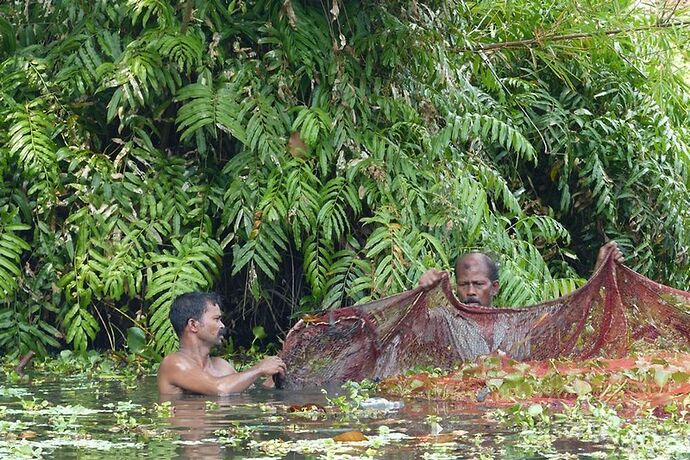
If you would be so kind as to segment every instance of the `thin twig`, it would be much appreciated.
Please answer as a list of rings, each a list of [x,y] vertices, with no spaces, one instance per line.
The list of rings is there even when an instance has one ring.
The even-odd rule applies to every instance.
[[[542,45],[546,42],[562,41],[582,39],[587,39],[603,35],[608,36],[645,31],[665,29],[679,27],[686,27],[690,26],[690,21],[680,21],[676,22],[634,28],[616,29],[594,32],[585,32],[556,35],[547,35],[537,38],[502,42],[485,44],[480,44],[473,47],[454,49],[459,52],[477,52],[500,49],[530,47],[534,45]]]
[[[36,354],[34,351],[30,351],[24,355],[21,359],[18,365],[16,366],[15,370],[19,375],[23,375],[24,373],[24,369],[26,366]]]

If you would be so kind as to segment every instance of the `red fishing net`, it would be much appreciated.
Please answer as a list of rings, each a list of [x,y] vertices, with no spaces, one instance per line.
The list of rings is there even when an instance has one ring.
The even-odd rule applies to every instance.
[[[383,379],[418,366],[449,368],[458,363],[499,351],[521,361],[566,357],[587,359],[594,356],[619,357],[626,355],[633,343],[642,340],[673,349],[690,345],[690,293],[658,284],[615,262],[610,257],[583,287],[564,297],[530,307],[497,309],[464,304],[458,301],[446,276],[438,286],[426,292],[419,288],[363,305],[338,309],[301,319],[287,335],[281,355],[288,367],[285,386],[293,388],[343,382],[348,380]]]

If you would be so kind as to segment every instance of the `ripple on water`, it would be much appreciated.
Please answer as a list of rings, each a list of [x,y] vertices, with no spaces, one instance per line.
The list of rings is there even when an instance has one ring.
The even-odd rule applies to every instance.
[[[138,381],[94,380],[71,378],[35,384],[0,387],[0,426],[6,434],[0,436],[0,457],[20,455],[53,458],[313,458],[325,456],[333,458],[471,458],[504,452],[498,444],[511,435],[484,417],[484,411],[452,403],[407,400],[399,409],[348,418],[330,408],[327,398],[320,389],[296,392],[253,389],[243,394],[219,398],[185,395],[170,401],[175,411],[158,399],[155,377],[147,377]],[[338,442],[334,438],[349,432],[357,433],[351,442]],[[588,446],[579,444],[565,445],[563,450],[580,452]],[[329,388],[328,394],[331,399],[344,391],[338,388]],[[290,411],[310,407],[314,410]]]

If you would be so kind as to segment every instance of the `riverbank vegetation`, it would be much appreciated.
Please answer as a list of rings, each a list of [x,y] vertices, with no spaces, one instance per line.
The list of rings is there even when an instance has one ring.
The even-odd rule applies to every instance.
[[[177,343],[166,315],[173,297],[189,290],[216,290],[225,294],[230,323],[237,337],[260,323],[271,337],[282,332],[301,314],[388,295],[412,287],[427,267],[449,268],[458,252],[477,247],[496,252],[502,265],[500,305],[525,305],[572,290],[588,276],[597,247],[609,237],[619,241],[632,267],[653,279],[684,289],[690,288],[688,154],[687,16],[675,1],[643,5],[630,1],[432,1],[123,0],[12,2],[0,4],[0,350],[9,355],[65,349],[122,348],[141,339],[153,356],[171,350]]]

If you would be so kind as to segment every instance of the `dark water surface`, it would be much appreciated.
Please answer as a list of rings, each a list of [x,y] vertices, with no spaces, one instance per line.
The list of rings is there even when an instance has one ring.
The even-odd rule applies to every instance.
[[[504,440],[515,434],[505,433],[496,423],[484,418],[484,410],[446,403],[406,400],[403,408],[347,418],[342,412],[327,408],[325,413],[318,409],[304,413],[289,412],[290,407],[312,404],[325,407],[330,404],[320,390],[299,392],[257,389],[232,397],[185,396],[171,402],[175,412],[171,417],[168,406],[160,406],[154,377],[125,381],[86,381],[82,378],[25,385],[0,384],[0,458],[144,458],[422,458],[436,459],[467,458],[493,458],[496,454],[529,458],[534,448],[513,448]],[[333,437],[351,430],[363,433],[368,440],[357,442],[336,442]],[[589,447],[566,439],[557,450],[576,455]],[[329,399],[346,392],[342,388],[327,389]]]

